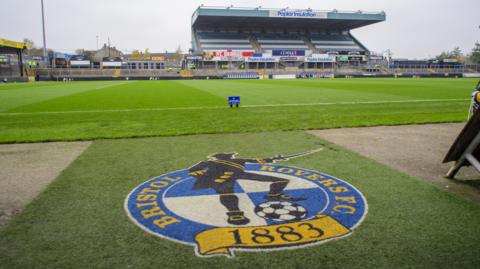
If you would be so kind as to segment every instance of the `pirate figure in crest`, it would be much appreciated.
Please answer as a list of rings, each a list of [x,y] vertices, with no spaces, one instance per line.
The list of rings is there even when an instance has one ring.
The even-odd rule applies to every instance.
[[[251,173],[245,171],[245,163],[273,163],[279,160],[288,160],[292,158],[309,155],[322,149],[312,151],[288,156],[280,156],[263,159],[235,159],[236,153],[219,153],[208,156],[208,160],[199,163],[189,169],[189,174],[197,179],[193,187],[194,190],[213,188],[220,196],[220,202],[227,209],[228,223],[235,225],[243,225],[247,224],[251,221],[244,216],[244,212],[239,209],[239,200],[234,191],[234,184],[238,179],[265,182],[271,182],[269,192],[265,197],[266,200],[275,201],[300,201],[305,199],[292,197],[282,192],[289,183],[289,179]]]

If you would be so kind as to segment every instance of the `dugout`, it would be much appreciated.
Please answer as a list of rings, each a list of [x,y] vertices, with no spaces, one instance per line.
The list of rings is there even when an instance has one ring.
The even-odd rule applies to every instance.
[[[9,81],[20,81],[27,76],[24,66],[23,61],[23,52],[30,47],[29,43],[22,42],[18,42],[4,39],[0,39],[0,79],[6,79]]]

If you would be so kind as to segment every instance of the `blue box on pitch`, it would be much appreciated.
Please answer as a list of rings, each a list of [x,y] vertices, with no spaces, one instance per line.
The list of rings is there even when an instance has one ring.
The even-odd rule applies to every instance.
[[[237,106],[235,107],[239,107],[240,103],[240,96],[229,96],[228,99],[228,103],[230,107]]]

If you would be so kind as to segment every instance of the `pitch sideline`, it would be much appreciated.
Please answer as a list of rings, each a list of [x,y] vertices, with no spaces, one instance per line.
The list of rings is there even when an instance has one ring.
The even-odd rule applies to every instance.
[[[243,105],[242,108],[252,108],[275,107],[310,106],[321,106],[344,105],[353,105],[376,104],[384,104],[407,103],[424,103],[447,102],[453,102],[468,101],[471,99],[421,99],[417,100],[399,100],[377,101],[351,102],[335,102],[313,103],[308,103],[300,104],[296,103],[288,104],[277,104],[255,105]],[[32,115],[64,114],[96,113],[106,113],[127,112],[150,111],[158,111],[181,110],[196,110],[219,109],[230,109],[226,106],[214,106],[210,107],[183,107],[161,108],[149,108],[127,109],[98,110],[56,111],[32,112],[26,112],[0,113],[0,116],[9,116]]]

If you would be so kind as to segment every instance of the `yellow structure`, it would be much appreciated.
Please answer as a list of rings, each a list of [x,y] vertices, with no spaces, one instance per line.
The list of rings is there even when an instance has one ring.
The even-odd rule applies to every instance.
[[[189,70],[181,70],[180,73],[181,77],[193,77],[193,75],[191,71]]]
[[[113,76],[114,77],[116,78],[121,76],[121,69],[115,69],[115,72]]]
[[[31,44],[27,42],[18,42],[0,38],[0,53],[3,54],[16,54],[18,57],[18,63],[19,77],[23,77],[25,73],[26,75],[24,68],[22,60],[22,56],[23,50],[27,49],[31,47]]]
[[[27,42],[18,42],[0,38],[0,46],[13,48],[18,49],[27,49],[31,47],[31,44]]]

